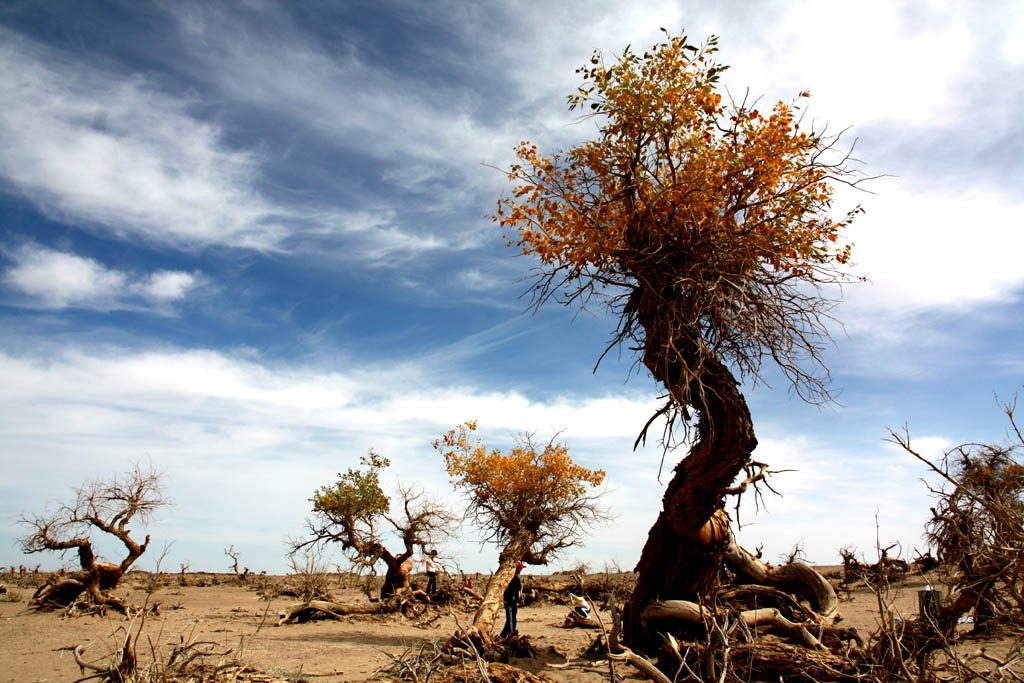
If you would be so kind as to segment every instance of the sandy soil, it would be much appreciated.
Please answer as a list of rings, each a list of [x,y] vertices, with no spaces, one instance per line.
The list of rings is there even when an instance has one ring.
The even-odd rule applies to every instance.
[[[165,653],[182,638],[217,642],[243,662],[269,674],[329,682],[373,680],[377,670],[391,662],[390,656],[446,637],[455,630],[455,620],[467,625],[472,614],[444,615],[427,625],[396,615],[347,618],[343,621],[320,621],[276,627],[277,613],[296,603],[296,598],[278,597],[268,602],[232,577],[210,577],[205,586],[166,585],[147,599],[159,603],[159,615],[147,617],[143,643]],[[32,591],[28,576],[21,582],[8,576],[4,581],[10,591],[0,603],[0,649],[4,654],[0,668],[0,682],[73,681],[81,675],[68,647],[88,643],[87,659],[100,660],[122,641],[129,621],[119,615],[64,617],[57,613],[33,613],[25,610]],[[594,638],[595,631],[561,628],[567,606],[542,604],[520,608],[518,629],[540,648],[551,646],[570,659],[580,656]],[[513,665],[568,683],[608,681],[606,666],[594,671],[546,667],[567,660],[553,655],[537,660],[514,660]],[[869,635],[876,627],[877,605],[873,594],[863,589],[843,598],[840,611],[846,623]],[[924,578],[911,579],[897,594],[896,610],[908,616],[917,613],[917,591],[924,586]],[[116,593],[138,605],[147,600],[144,575],[132,575]],[[332,594],[342,602],[366,600],[360,590],[332,588]],[[630,668],[619,665],[616,670],[630,679],[641,680]]]

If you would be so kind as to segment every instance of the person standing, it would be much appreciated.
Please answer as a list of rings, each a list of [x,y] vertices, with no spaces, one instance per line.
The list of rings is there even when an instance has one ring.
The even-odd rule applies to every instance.
[[[428,581],[426,591],[428,595],[433,595],[437,589],[437,577],[438,573],[444,571],[442,566],[437,560],[437,549],[432,549],[428,556],[415,560],[424,563]]]
[[[523,603],[522,585],[520,574],[525,565],[520,561],[517,565],[514,576],[505,590],[503,596],[503,601],[505,610],[506,622],[500,636],[504,638],[509,636],[518,634],[517,627],[517,615],[518,607]]]

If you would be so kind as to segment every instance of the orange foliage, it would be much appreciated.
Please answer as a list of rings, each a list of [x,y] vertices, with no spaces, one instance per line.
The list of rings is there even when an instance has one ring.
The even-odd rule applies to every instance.
[[[703,401],[701,387],[709,359],[730,365],[742,375],[760,377],[764,358],[774,360],[804,399],[828,401],[828,390],[815,371],[825,369],[820,347],[828,335],[830,301],[816,285],[853,281],[845,271],[851,248],[839,238],[861,208],[833,218],[834,184],[859,185],[849,157],[833,148],[839,137],[803,128],[800,112],[801,93],[793,103],[779,102],[763,112],[747,101],[728,101],[716,90],[723,67],[715,63],[716,38],[699,48],[687,43],[686,36],[670,37],[639,57],[628,49],[611,65],[598,53],[580,70],[584,84],[568,98],[570,110],[579,109],[600,124],[596,138],[554,155],[542,155],[534,144],[521,141],[508,175],[513,191],[500,199],[492,219],[500,225],[506,243],[539,260],[533,292],[535,306],[557,295],[559,302],[584,306],[594,296],[620,315],[612,345],[628,340],[643,353],[643,364],[666,386],[677,406]]]
[[[488,529],[499,539],[523,530],[529,531],[536,540],[543,540],[553,524],[562,524],[567,528],[582,521],[597,517],[593,501],[597,496],[591,490],[603,482],[606,472],[586,468],[573,462],[565,445],[551,442],[539,450],[526,439],[521,440],[509,451],[490,450],[481,442],[471,437],[477,426],[475,421],[467,421],[447,433],[433,445],[443,455],[446,469],[454,486],[468,494],[471,511],[483,528]],[[570,539],[558,539],[559,544],[568,545]]]
[[[765,265],[778,271],[808,273],[808,264],[847,263],[850,246],[835,246],[839,231],[853,216],[837,222],[828,216],[837,169],[822,162],[820,155],[828,145],[821,135],[801,129],[797,104],[778,102],[767,116],[749,105],[725,104],[715,89],[722,66],[714,65],[715,40],[698,50],[678,36],[656,46],[641,58],[628,50],[615,64],[607,67],[596,53],[589,66],[580,69],[585,85],[569,98],[571,110],[589,103],[592,115],[605,117],[599,138],[552,156],[539,155],[536,146],[524,140],[516,150],[519,161],[508,174],[515,187],[510,197],[502,197],[493,219],[499,223],[510,246],[514,240],[525,254],[536,254],[544,264],[564,266],[571,274],[612,269],[634,270],[629,258],[638,245],[689,242],[693,251],[714,252],[721,271],[740,275]]]
[[[585,494],[588,486],[600,486],[606,473],[601,470],[592,470],[573,463],[564,444],[549,443],[540,451],[525,443],[518,444],[505,454],[496,449],[489,451],[479,440],[471,441],[471,433],[477,428],[476,421],[468,421],[445,434],[434,445],[443,455],[447,471],[456,487],[469,489],[479,501],[539,499],[558,505],[573,502]]]

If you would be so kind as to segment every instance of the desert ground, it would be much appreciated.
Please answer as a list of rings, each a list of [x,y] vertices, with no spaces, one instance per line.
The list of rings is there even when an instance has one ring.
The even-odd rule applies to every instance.
[[[42,575],[0,575],[8,590],[0,599],[0,640],[3,657],[0,666],[0,682],[73,681],[83,676],[69,648],[85,644],[85,660],[101,661],[122,643],[127,629],[143,629],[137,650],[141,661],[166,654],[183,641],[216,642],[219,652],[211,661],[237,660],[251,668],[246,681],[322,681],[326,682],[390,680],[383,670],[402,654],[442,640],[473,618],[469,609],[436,609],[413,618],[397,614],[348,617],[277,626],[278,614],[299,602],[294,596],[266,596],[287,580],[283,577],[251,577],[244,583],[233,575],[187,574],[182,586],[180,576],[132,572],[114,592],[136,605],[157,605],[157,612],[131,620],[117,613],[68,616],[59,612],[41,613],[28,611],[28,601]],[[519,632],[528,636],[541,654],[536,658],[513,659],[511,665],[565,683],[608,681],[608,663],[581,659],[598,632],[562,626],[568,606],[539,600],[519,610]],[[876,629],[879,609],[875,595],[864,585],[842,593],[841,612],[844,621],[867,635]],[[918,592],[933,578],[921,575],[908,578],[895,587],[896,617],[916,615]],[[331,577],[331,593],[338,602],[367,602],[362,590],[344,577]],[[643,680],[635,670],[618,662],[614,667],[621,680]],[[1000,654],[1010,642],[1005,639],[987,643],[965,643],[966,650],[987,645]],[[524,574],[525,589],[540,579]],[[473,584],[482,588],[488,577],[477,575]],[[610,613],[600,610],[604,623],[610,623]]]

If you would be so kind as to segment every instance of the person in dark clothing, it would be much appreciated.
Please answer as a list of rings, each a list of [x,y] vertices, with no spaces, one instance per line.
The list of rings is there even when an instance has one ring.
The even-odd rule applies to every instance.
[[[517,613],[519,605],[523,603],[522,588],[522,583],[520,578],[520,574],[525,565],[520,562],[517,565],[514,576],[503,594],[503,601],[505,610],[506,622],[500,636],[502,638],[517,634]]]

